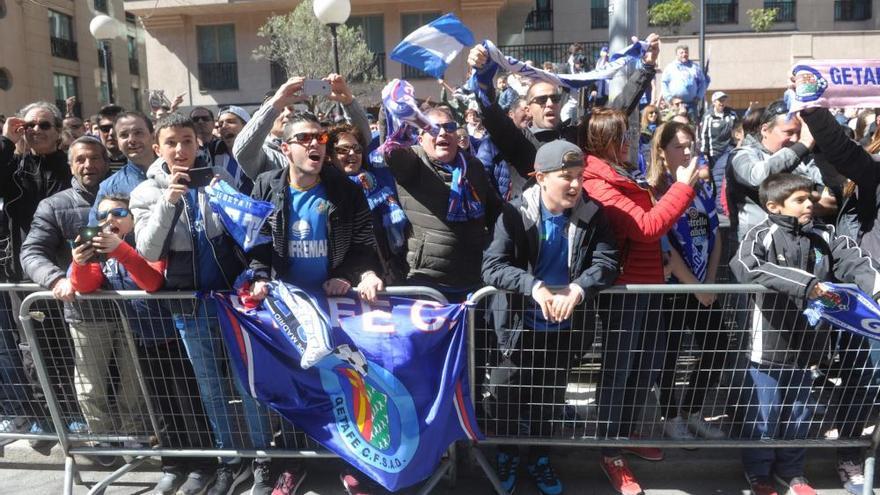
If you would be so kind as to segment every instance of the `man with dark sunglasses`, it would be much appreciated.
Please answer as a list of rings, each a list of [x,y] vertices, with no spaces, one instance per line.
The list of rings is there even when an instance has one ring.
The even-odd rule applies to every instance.
[[[127,159],[124,153],[120,149],[114,127],[114,123],[117,116],[125,110],[122,107],[114,104],[110,104],[101,108],[98,113],[98,124],[99,134],[101,141],[107,149],[110,156],[110,170],[117,170],[127,163]]]
[[[769,105],[762,115],[757,135],[747,135],[739,147],[732,151],[726,173],[728,206],[730,210],[731,236],[736,236],[733,241],[740,241],[750,229],[764,220],[766,213],[758,200],[758,188],[763,180],[776,173],[789,172],[809,178],[820,187],[816,195],[824,189],[821,174],[811,156],[815,141],[809,130],[796,115],[788,116],[788,106],[781,99]],[[814,202],[814,212],[820,216],[828,213],[827,209],[819,211],[823,207],[834,207],[827,197]]]
[[[558,88],[549,83],[538,81],[530,86],[525,97],[532,124],[528,129],[520,129],[497,103],[494,87],[480,85],[477,92],[477,101],[483,116],[483,124],[502,157],[514,168],[516,173],[511,170],[511,198],[519,197],[533,169],[537,149],[545,143],[562,138],[577,144],[583,148],[589,114],[580,122],[562,121],[560,115],[562,96]],[[644,58],[644,64],[630,78],[623,90],[611,104],[612,108],[622,109],[628,114],[636,109],[641,96],[654,78],[656,61],[659,51],[659,36],[653,33],[646,38],[650,48]],[[468,59],[469,66],[480,72],[488,61],[488,51],[480,44],[471,49]]]
[[[200,106],[193,109],[190,113],[190,117],[195,125],[197,138],[201,147],[204,147],[214,139],[213,133],[215,125],[215,118],[213,112],[207,108]]]
[[[248,177],[254,180],[261,173],[286,167],[288,162],[280,147],[282,134],[285,127],[286,118],[295,113],[293,106],[306,100],[301,92],[305,78],[299,77],[292,77],[278,88],[276,92],[256,111],[238,135],[232,149],[234,157]],[[366,113],[355,99],[343,77],[337,74],[331,74],[323,79],[329,82],[331,91],[326,98],[341,105],[346,122],[358,128],[363,136],[370,136],[370,127]],[[361,145],[366,148],[368,144],[365,140]]]

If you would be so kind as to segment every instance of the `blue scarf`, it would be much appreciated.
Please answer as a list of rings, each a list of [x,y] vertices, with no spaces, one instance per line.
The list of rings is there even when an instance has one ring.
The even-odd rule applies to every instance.
[[[395,181],[384,161],[384,156],[381,151],[375,150],[369,154],[370,168],[365,168],[357,175],[349,176],[349,180],[362,187],[371,210],[378,210],[382,218],[383,229],[393,253],[402,254],[406,242],[405,232],[408,222],[404,212],[398,202]]]
[[[227,232],[246,252],[256,245],[270,243],[272,238],[260,233],[261,228],[275,207],[269,202],[256,200],[239,192],[225,181],[221,180],[215,184],[205,188],[211,209],[219,216]]]
[[[462,222],[482,218],[484,214],[483,206],[476,192],[470,184],[466,177],[467,171],[467,163],[463,155],[460,151],[457,156],[457,161],[453,164],[443,164],[442,167],[448,172],[452,174],[451,189],[449,199],[449,204],[447,214],[447,220],[451,222]]]
[[[823,284],[829,289],[826,296],[808,301],[804,314],[810,324],[814,326],[818,324],[820,320],[829,323],[835,328],[842,329],[873,340],[880,340],[880,306],[868,295],[859,289],[855,289],[831,283],[825,282]]]

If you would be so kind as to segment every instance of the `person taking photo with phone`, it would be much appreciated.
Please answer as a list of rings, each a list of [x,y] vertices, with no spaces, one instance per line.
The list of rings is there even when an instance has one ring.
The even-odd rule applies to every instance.
[[[147,179],[132,191],[130,205],[135,221],[136,250],[148,261],[166,260],[165,288],[175,290],[228,290],[243,267],[243,258],[227,234],[219,217],[210,207],[204,189],[214,177],[231,183],[231,176],[222,168],[207,168],[198,154],[198,144],[194,122],[181,114],[170,114],[157,121],[153,148],[160,158],[148,170]],[[184,300],[172,307],[172,318],[184,344],[196,375],[202,402],[213,431],[215,447],[220,449],[241,448],[234,441],[232,413],[228,408],[232,393],[228,388],[223,367],[223,352],[217,342],[221,338],[214,301],[200,300],[189,304]],[[228,492],[248,476],[249,467],[236,458],[223,458],[216,472],[203,465],[187,466],[188,474],[177,468],[166,469],[153,493],[171,493],[183,481],[177,493],[188,494],[203,493],[216,477],[211,494]],[[235,382],[245,410],[247,429],[255,449],[267,448],[271,440],[271,431],[265,409],[259,406],[236,378]]]

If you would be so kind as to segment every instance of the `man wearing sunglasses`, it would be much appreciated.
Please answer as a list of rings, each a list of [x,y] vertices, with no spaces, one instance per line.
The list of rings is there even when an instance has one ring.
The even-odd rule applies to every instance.
[[[200,147],[204,147],[214,139],[213,133],[215,125],[215,118],[213,112],[207,108],[200,106],[193,109],[190,113],[190,117],[195,125],[196,133]]]
[[[519,197],[533,169],[537,149],[545,143],[562,138],[582,146],[586,135],[586,124],[561,120],[560,113],[562,96],[558,88],[547,82],[539,81],[533,83],[526,93],[527,108],[532,120],[531,126],[526,129],[519,129],[497,102],[494,88],[480,84],[477,93],[477,100],[483,116],[483,124],[505,160],[515,169],[516,173],[511,172],[512,197]],[[653,33],[647,37],[649,48],[644,57],[644,64],[629,80],[621,93],[611,104],[612,108],[622,109],[628,113],[635,110],[642,95],[654,78],[656,61],[659,51],[659,36]],[[481,44],[472,47],[467,61],[476,71],[482,71],[489,59],[487,50]]]
[[[305,79],[301,77],[292,77],[278,88],[276,92],[257,110],[238,135],[232,150],[235,158],[247,176],[254,180],[261,173],[286,167],[288,162],[284,152],[280,150],[281,140],[274,141],[284,133],[285,119],[294,113],[294,105],[305,101],[306,97],[301,93]],[[331,74],[323,80],[329,82],[331,92],[326,98],[341,105],[346,122],[358,128],[362,136],[370,136],[370,126],[366,113],[353,96],[343,77],[337,74]],[[360,146],[366,148],[369,142],[363,141]]]
[[[386,162],[397,182],[400,203],[412,227],[407,243],[406,261],[409,266],[406,282],[411,285],[426,285],[439,289],[451,303],[463,301],[469,291],[481,286],[480,271],[483,250],[489,243],[491,229],[501,209],[501,201],[480,162],[474,158],[469,158],[459,149],[456,131],[458,127],[449,110],[435,107],[424,114],[437,128],[437,135],[423,130],[419,138],[419,145],[395,150],[386,155]]]
[[[811,155],[815,142],[809,130],[797,116],[788,116],[788,106],[780,100],[769,105],[762,114],[758,134],[746,136],[741,145],[732,152],[726,172],[728,203],[730,211],[731,235],[736,235],[735,241],[740,241],[752,227],[762,222],[767,215],[758,200],[758,189],[762,181],[772,174],[788,172],[807,177],[824,190],[821,174]],[[814,203],[814,214],[821,216],[829,212],[821,207],[834,207],[828,198],[819,199],[817,191]]]
[[[100,139],[110,154],[110,166],[111,170],[117,170],[126,164],[127,160],[126,156],[120,149],[114,127],[114,123],[118,115],[123,112],[123,108],[119,105],[111,104],[101,108],[98,113],[98,126]]]

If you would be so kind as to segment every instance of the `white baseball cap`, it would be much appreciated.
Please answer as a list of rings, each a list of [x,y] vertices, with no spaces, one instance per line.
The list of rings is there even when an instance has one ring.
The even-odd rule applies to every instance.
[[[727,98],[728,96],[727,94],[721,91],[717,91],[713,93],[711,97],[711,101],[716,101],[722,98]]]

